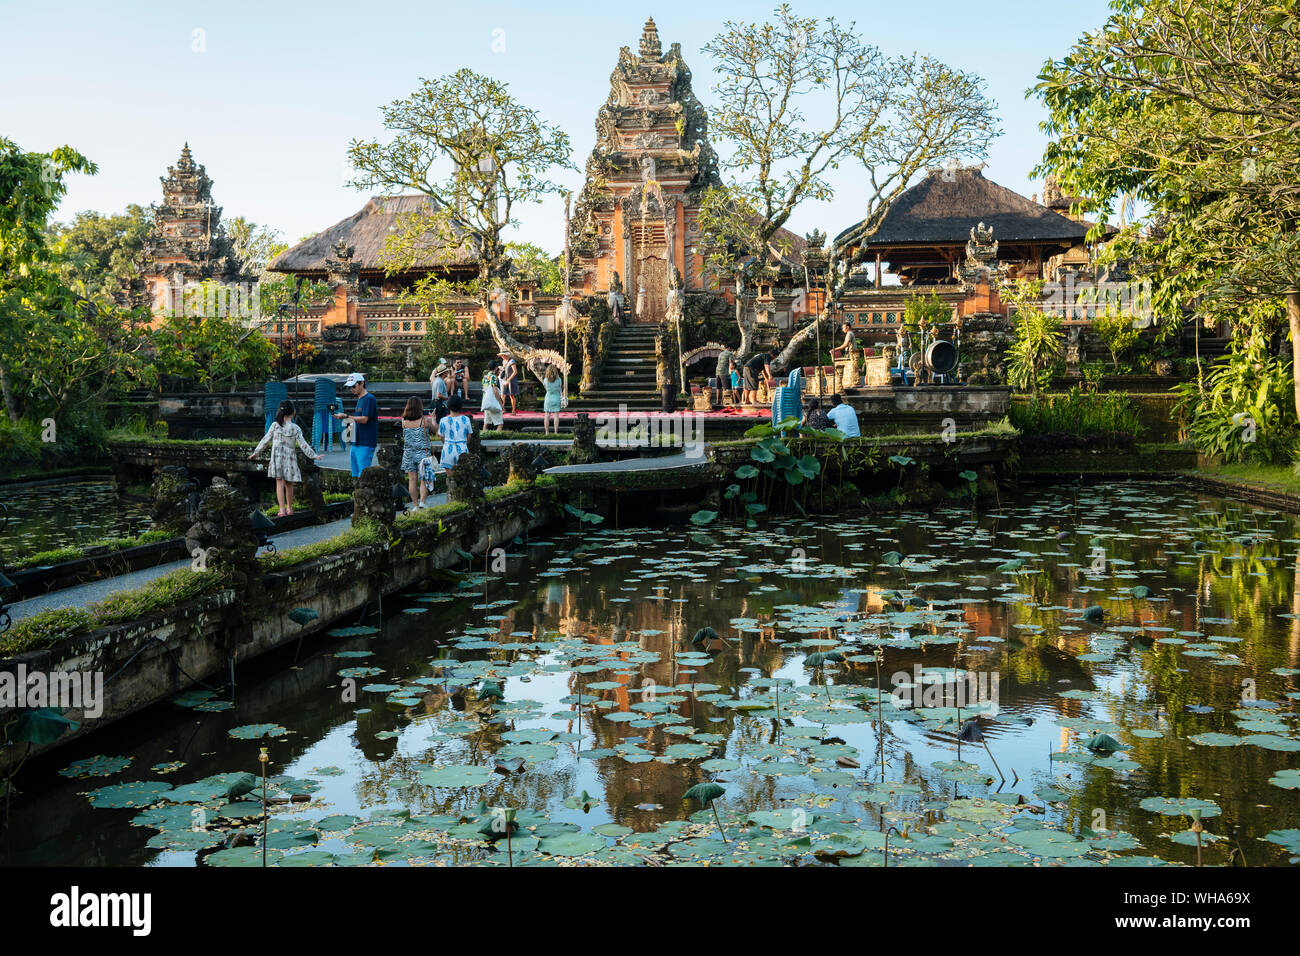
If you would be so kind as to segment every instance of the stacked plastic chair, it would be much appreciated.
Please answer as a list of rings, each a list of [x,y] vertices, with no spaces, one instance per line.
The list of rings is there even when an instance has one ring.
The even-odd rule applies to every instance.
[[[280,404],[288,398],[287,386],[281,382],[267,382],[264,388],[264,432],[269,430]]]
[[[336,385],[331,379],[319,378],[314,383],[313,420],[311,444],[319,451],[327,452],[333,449],[336,436],[341,439],[341,423],[334,417],[329,406],[338,404]]]
[[[801,368],[797,368],[787,377],[787,384],[776,388],[772,404],[771,420],[774,427],[788,418],[802,419],[802,396],[804,375]]]

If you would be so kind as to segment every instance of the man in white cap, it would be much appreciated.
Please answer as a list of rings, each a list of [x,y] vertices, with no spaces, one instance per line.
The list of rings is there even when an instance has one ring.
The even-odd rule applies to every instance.
[[[364,373],[350,373],[344,384],[352,393],[357,400],[355,411],[351,416],[341,412],[335,413],[336,418],[353,424],[354,437],[350,455],[351,474],[355,478],[360,476],[361,472],[372,464],[378,441],[378,405],[376,397],[366,390]]]

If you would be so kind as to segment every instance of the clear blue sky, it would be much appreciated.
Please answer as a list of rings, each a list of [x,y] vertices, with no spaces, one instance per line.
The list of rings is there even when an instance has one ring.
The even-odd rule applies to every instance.
[[[636,48],[644,19],[654,15],[664,46],[680,41],[700,99],[712,101],[710,61],[699,49],[727,19],[763,20],[775,3],[660,0],[634,5],[557,0],[525,3],[335,2],[101,2],[18,3],[0,0],[7,49],[0,61],[0,133],[32,151],[70,143],[100,165],[97,177],[76,176],[57,217],[65,220],[84,208],[108,212],[161,200],[159,180],[186,140],[214,181],[214,195],[229,217],[240,215],[278,229],[292,242],[360,209],[365,197],[346,186],[346,145],[351,138],[381,136],[378,106],[414,91],[419,81],[466,66],[508,82],[517,97],[569,133],[580,170],[594,141],[594,121],[621,45]],[[1043,187],[1029,176],[1043,149],[1041,105],[1024,97],[1045,60],[1062,56],[1083,31],[1099,28],[1108,13],[1105,0],[1045,4],[1038,0],[945,0],[806,2],[792,4],[799,14],[855,20],[863,34],[887,53],[923,52],[985,76],[1005,133],[992,144],[985,175],[1028,196]],[[861,217],[860,173],[845,166],[836,175],[831,205],[803,207],[789,225],[801,233],[819,227],[832,235]],[[558,252],[562,245],[562,201],[523,210],[517,237]],[[564,177],[576,190],[583,178],[575,172]]]

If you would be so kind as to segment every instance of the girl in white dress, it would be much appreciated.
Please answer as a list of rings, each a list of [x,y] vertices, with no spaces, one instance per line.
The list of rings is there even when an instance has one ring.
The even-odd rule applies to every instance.
[[[294,422],[295,410],[292,402],[286,400],[281,403],[277,410],[274,422],[249,457],[250,460],[256,458],[269,441],[271,445],[271,454],[267,475],[276,479],[276,493],[279,506],[278,516],[293,515],[294,485],[303,479],[296,458],[296,449],[300,448],[307,455],[318,461],[322,458],[305,439],[301,430]]]

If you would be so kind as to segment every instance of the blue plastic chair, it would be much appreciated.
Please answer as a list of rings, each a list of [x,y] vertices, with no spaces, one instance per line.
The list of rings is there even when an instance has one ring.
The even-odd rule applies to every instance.
[[[279,405],[288,398],[287,386],[281,382],[267,382],[264,387],[264,433],[269,430]]]
[[[789,418],[802,419],[802,407],[803,373],[802,368],[797,368],[789,374],[786,386],[777,386],[773,398],[771,416],[771,422],[774,428],[782,421]]]
[[[341,439],[341,422],[334,418],[329,406],[338,403],[336,384],[331,380],[322,378],[315,381],[314,386],[312,436],[311,441],[314,448],[323,452],[332,450],[336,436]]]

